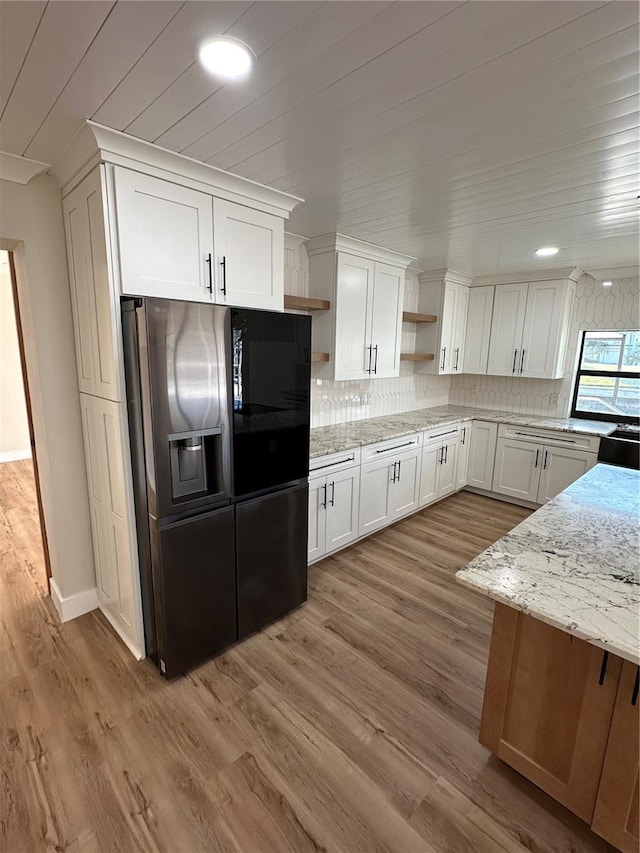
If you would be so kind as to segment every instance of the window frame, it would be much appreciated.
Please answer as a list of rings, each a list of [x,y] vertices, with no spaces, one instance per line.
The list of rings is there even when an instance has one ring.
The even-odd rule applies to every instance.
[[[606,370],[600,371],[581,368],[586,339],[586,335],[591,332],[604,332],[608,331],[622,333],[636,330],[628,329],[613,329],[609,330],[587,329],[580,332],[581,338],[579,355],[574,380],[574,387],[571,406],[570,417],[580,419],[602,421],[614,424],[640,425],[640,416],[610,414],[595,412],[588,412],[576,409],[580,384],[581,376],[589,376],[611,378],[621,378],[640,379],[640,371],[618,371]]]

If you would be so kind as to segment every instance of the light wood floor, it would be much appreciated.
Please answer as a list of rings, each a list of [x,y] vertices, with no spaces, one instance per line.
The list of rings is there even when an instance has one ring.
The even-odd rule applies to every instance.
[[[149,662],[136,663],[98,612],[60,626],[45,588],[30,464],[0,465],[0,851],[134,851],[280,853],[383,851],[469,853],[519,851],[585,853],[610,850],[586,826],[478,746],[477,735],[491,620],[490,603],[454,584],[454,571],[526,516],[529,511],[466,493],[453,497],[312,568],[309,603],[288,618],[182,679],[166,684]]]

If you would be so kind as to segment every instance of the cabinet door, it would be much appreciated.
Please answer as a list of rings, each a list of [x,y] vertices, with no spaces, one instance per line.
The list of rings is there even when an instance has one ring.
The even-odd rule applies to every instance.
[[[442,464],[440,464],[438,497],[442,498],[454,492],[457,486],[457,460],[458,440],[453,441],[447,440],[443,444]]]
[[[560,340],[563,335],[565,286],[563,281],[531,282],[528,287],[525,321],[522,342],[522,349],[519,359],[520,376],[533,378],[556,378],[560,348]]]
[[[591,823],[621,667],[621,660],[610,654],[606,660],[601,649],[498,602],[495,612],[479,741],[500,758],[581,818]]]
[[[473,421],[471,428],[471,435],[467,473],[467,485],[491,491],[492,486],[498,428],[498,424],[482,421]]]
[[[360,467],[355,467],[335,473],[327,475],[326,546],[326,553],[330,552],[346,546],[357,538],[358,532],[359,491],[360,483]]]
[[[491,375],[516,375],[519,371],[528,286],[526,283],[496,286],[490,336],[490,342],[487,373]]]
[[[550,446],[544,446],[542,456],[541,471],[537,502],[544,503],[554,497],[574,482],[597,463],[597,454],[573,449]]]
[[[402,326],[402,312],[404,296],[404,270],[375,262],[373,298],[371,321],[371,343],[373,350],[372,375],[381,378],[399,376]]]
[[[451,283],[445,282],[441,315],[440,349],[437,355],[437,374],[449,374],[453,373],[452,364],[453,366],[454,332],[454,328],[456,311],[457,291],[457,286]]]
[[[438,499],[439,479],[439,473],[443,448],[442,444],[439,443],[434,445],[424,445],[422,452],[422,458],[420,478],[419,499],[419,506],[424,507]]]
[[[337,256],[337,284],[336,288],[334,374],[336,380],[345,380],[369,377],[372,366],[372,356],[370,348],[370,324],[374,282],[374,262],[341,252]]]
[[[463,423],[460,427],[460,440],[458,445],[456,454],[457,458],[456,475],[456,490],[463,488],[467,483],[467,478],[469,455],[471,432],[471,424]]]
[[[116,347],[114,314],[116,309],[112,295],[107,253],[104,205],[105,196],[101,168],[96,168],[64,201],[64,212],[79,388],[80,392],[89,393],[116,401],[120,400],[119,373],[116,360]]]
[[[361,469],[361,479],[358,534],[361,536],[372,532],[388,524],[390,519],[390,491],[394,474],[394,459],[377,460],[364,464]]]
[[[463,285],[456,285],[455,312],[452,343],[451,366],[452,373],[459,373],[463,372],[465,345],[466,324],[468,311],[469,297],[469,288]]]
[[[326,519],[326,491],[327,479],[324,475],[309,480],[308,528],[308,563],[314,562],[325,554]]]
[[[398,455],[397,460],[395,482],[392,482],[390,489],[390,521],[410,513],[418,508],[418,503],[420,479],[420,449]]]
[[[463,372],[474,374],[487,374],[487,368],[495,286],[490,285],[479,287],[469,287],[469,293],[464,350]]]
[[[640,703],[638,699],[638,667],[626,660],[623,664],[604,761],[591,829],[624,853],[636,853],[640,848],[639,803],[640,794],[639,781],[639,757]]]
[[[214,240],[216,256],[216,267],[214,275],[216,302],[232,305],[280,311],[284,309],[284,224],[281,218],[231,202],[213,198],[214,222]]]
[[[126,294],[154,296],[196,301],[212,301],[213,246],[212,198],[208,195],[173,183],[126,169],[115,168],[115,187],[117,226],[120,257],[121,291]]]
[[[543,451],[543,446],[532,442],[508,439],[500,437],[497,441],[492,491],[523,500],[536,502],[537,500]]]

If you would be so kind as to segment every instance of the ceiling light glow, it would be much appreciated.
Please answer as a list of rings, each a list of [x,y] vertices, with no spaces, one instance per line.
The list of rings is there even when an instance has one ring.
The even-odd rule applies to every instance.
[[[205,42],[199,47],[198,58],[203,67],[212,74],[229,79],[237,79],[245,76],[251,71],[255,58],[254,54],[246,45],[239,41],[226,38],[216,38]]]
[[[556,255],[559,251],[558,247],[554,247],[548,246],[550,247],[542,247],[536,250],[535,254],[539,257],[551,257]]]

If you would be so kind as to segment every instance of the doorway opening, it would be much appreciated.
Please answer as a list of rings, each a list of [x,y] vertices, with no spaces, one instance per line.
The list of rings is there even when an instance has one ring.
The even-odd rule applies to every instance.
[[[25,569],[38,591],[49,596],[49,581],[51,574],[46,530],[42,507],[30,396],[14,259],[12,251],[0,250],[0,548],[3,569],[1,583],[21,596],[30,597],[34,590],[23,588]]]

